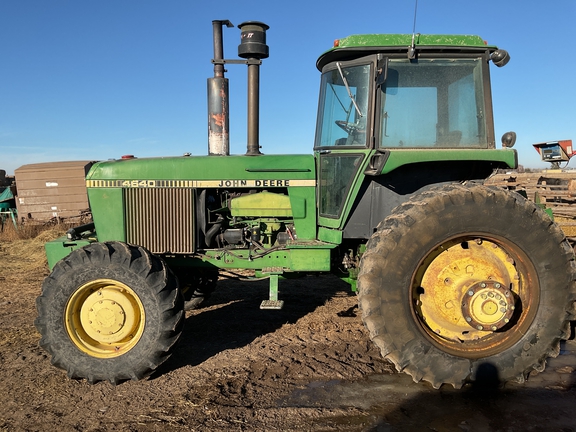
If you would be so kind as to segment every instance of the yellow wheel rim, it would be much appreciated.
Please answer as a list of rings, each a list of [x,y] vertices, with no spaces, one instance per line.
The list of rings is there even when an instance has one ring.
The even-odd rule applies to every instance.
[[[143,333],[145,325],[145,312],[141,300],[133,290],[123,283],[108,279],[99,279],[90,282],[78,288],[70,298],[66,306],[65,313],[66,330],[70,338],[76,347],[85,353],[93,357],[104,358],[112,358],[125,354],[137,344]]]
[[[521,251],[504,239],[478,237],[454,238],[442,244],[428,255],[419,266],[413,278],[412,293],[413,313],[427,337],[443,350],[462,357],[473,358],[485,357],[505,350],[519,340],[532,321],[539,301],[539,288],[537,276],[533,266]]]

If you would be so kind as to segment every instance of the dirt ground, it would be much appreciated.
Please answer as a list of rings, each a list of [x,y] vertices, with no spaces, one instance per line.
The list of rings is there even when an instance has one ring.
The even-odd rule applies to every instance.
[[[42,251],[42,241],[51,234],[47,233],[34,240],[21,240],[0,243],[0,430],[75,430],[83,431],[116,430],[312,430],[317,420],[329,430],[331,420],[358,409],[299,408],[282,406],[282,399],[311,382],[358,379],[370,374],[390,373],[391,368],[370,343],[356,310],[356,301],[346,284],[331,276],[310,277],[280,282],[280,297],[285,300],[285,308],[279,311],[258,309],[260,302],[267,297],[267,282],[242,282],[223,278],[205,308],[187,313],[184,333],[174,355],[149,379],[138,382],[127,382],[115,387],[107,383],[89,384],[83,381],[69,380],[63,372],[52,366],[46,354],[38,345],[39,334],[32,324],[36,315],[35,302],[47,270]]]
[[[173,356],[151,378],[138,382],[129,381],[116,386],[105,383],[91,384],[68,379],[64,373],[52,366],[46,354],[38,345],[39,335],[33,324],[36,315],[35,301],[47,271],[42,244],[55,233],[47,232],[32,240],[0,241],[0,431],[182,431],[272,431],[379,431],[412,430],[465,431],[576,430],[574,375],[576,351],[548,369],[552,375],[543,380],[531,380],[532,387],[513,387],[497,394],[448,389],[434,390],[425,384],[414,384],[408,376],[394,373],[370,342],[357,311],[355,298],[348,286],[332,276],[313,276],[280,282],[280,298],[286,302],[282,311],[260,310],[259,303],[268,296],[266,281],[252,283],[221,279],[217,290],[204,309],[188,312],[183,337]]]

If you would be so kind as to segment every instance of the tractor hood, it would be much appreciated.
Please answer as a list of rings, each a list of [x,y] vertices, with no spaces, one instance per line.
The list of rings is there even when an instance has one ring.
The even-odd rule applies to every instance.
[[[190,181],[194,184],[181,184],[185,187],[250,187],[254,186],[265,187],[285,187],[297,184],[289,182],[315,180],[315,164],[313,155],[263,155],[258,157],[242,156],[215,156],[148,158],[127,158],[100,162],[94,165],[86,177],[88,187],[179,187],[173,182]]]

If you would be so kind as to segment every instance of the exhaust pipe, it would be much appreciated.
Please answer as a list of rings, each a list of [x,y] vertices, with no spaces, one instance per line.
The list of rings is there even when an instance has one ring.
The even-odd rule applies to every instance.
[[[259,141],[259,76],[261,60],[269,56],[269,48],[266,44],[266,31],[270,26],[258,21],[248,21],[238,25],[241,31],[241,42],[238,48],[238,56],[245,59],[248,66],[248,100],[247,151],[246,155],[261,155]]]
[[[233,24],[228,20],[216,20],[212,22],[213,26],[214,66],[214,77],[207,80],[208,100],[208,151],[209,155],[229,155],[229,122],[228,79],[224,77],[224,66],[222,26],[233,27]]]

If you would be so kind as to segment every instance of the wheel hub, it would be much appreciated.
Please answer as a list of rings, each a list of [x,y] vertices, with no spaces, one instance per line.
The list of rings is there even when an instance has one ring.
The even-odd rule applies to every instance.
[[[80,350],[93,356],[105,358],[119,355],[133,347],[142,336],[145,324],[145,315],[142,303],[136,293],[126,285],[117,281],[106,279],[100,279],[88,283],[80,287],[69,300],[66,310],[66,325],[68,333],[73,342]]]
[[[90,307],[88,313],[88,326],[86,327],[87,331],[105,334],[113,334],[121,330],[124,324],[125,313],[122,307],[112,300],[104,300],[97,302]]]
[[[516,315],[514,305],[517,300],[521,282],[514,258],[499,244],[485,238],[469,237],[451,240],[439,246],[420,267],[420,273],[416,274],[413,300],[415,314],[422,324],[425,331],[441,344],[448,345],[468,355],[468,348],[463,348],[465,343],[473,344],[475,348],[482,346],[487,350],[491,349],[494,332],[508,327],[508,323],[514,321]]]
[[[499,282],[491,281],[483,281],[475,284],[468,288],[463,297],[461,305],[462,314],[465,318],[466,322],[473,328],[479,330],[488,330],[495,331],[505,326],[510,320],[514,312],[514,295]]]
[[[114,286],[106,286],[90,294],[83,303],[80,312],[81,322],[85,332],[89,337],[102,343],[115,343],[131,337],[131,333],[134,325],[134,312],[135,307],[131,298],[125,294],[124,290],[118,288]]]

